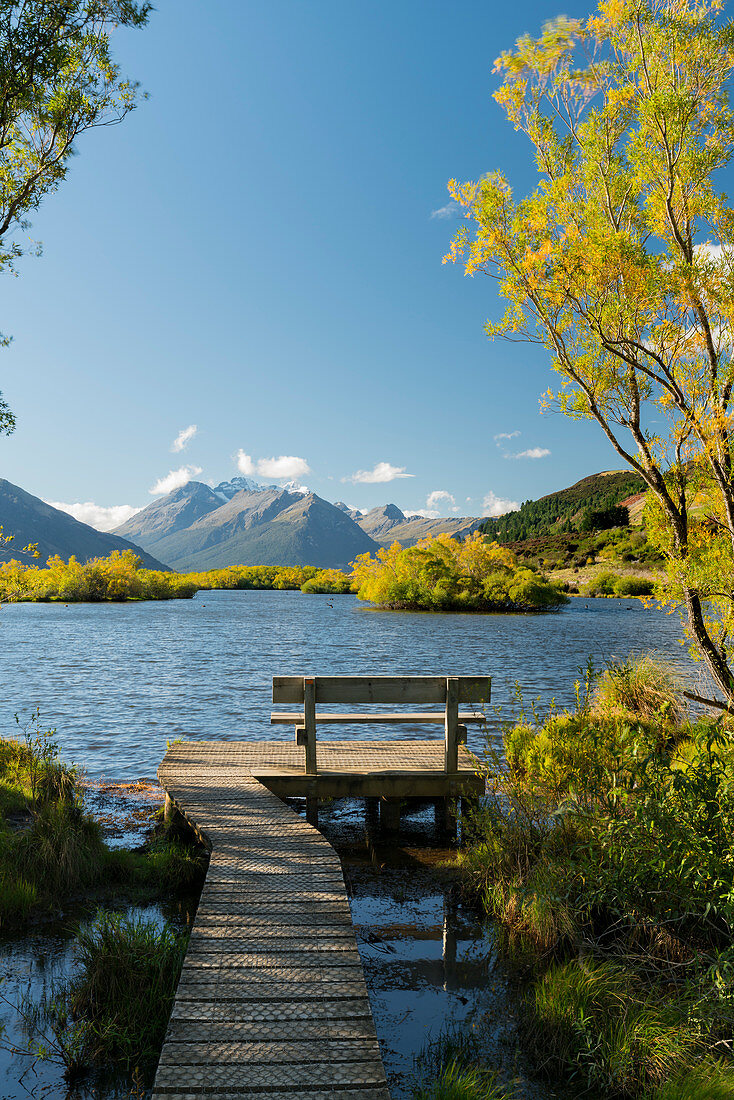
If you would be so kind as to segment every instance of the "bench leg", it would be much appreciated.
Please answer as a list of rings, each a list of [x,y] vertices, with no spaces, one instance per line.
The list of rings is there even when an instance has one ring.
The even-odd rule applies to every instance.
[[[397,832],[400,827],[400,812],[401,806],[400,799],[383,796],[380,800],[380,825],[383,830],[387,832]]]

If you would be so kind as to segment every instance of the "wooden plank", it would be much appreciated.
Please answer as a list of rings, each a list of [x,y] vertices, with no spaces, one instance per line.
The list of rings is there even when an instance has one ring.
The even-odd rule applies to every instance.
[[[444,769],[447,773],[455,773],[458,769],[458,717],[459,689],[458,678],[450,677],[446,679],[445,741],[445,764]]]
[[[314,678],[304,678],[303,683],[305,747],[305,770],[307,775],[314,775],[317,773],[315,708],[316,702]]]
[[[316,703],[407,703],[444,704],[446,700],[446,678],[438,676],[323,676],[315,677]],[[489,702],[491,690],[491,676],[461,676],[453,678],[458,682],[458,702]],[[273,676],[273,703],[280,704],[302,703],[304,678],[293,676]]]
[[[445,710],[438,712],[358,713],[343,713],[315,712],[316,725],[323,724],[379,723],[384,724],[445,724]],[[304,712],[271,712],[270,724],[304,725]],[[468,722],[477,723],[486,721],[486,715],[480,712],[459,712],[458,720],[464,723]]]
[[[326,1100],[335,1095],[346,1100],[389,1100],[339,859],[327,841],[252,776],[249,764],[266,752],[264,743],[191,743],[171,746],[158,773],[168,795],[190,822],[212,837],[212,855],[154,1084],[152,1100],[206,1100],[248,1095]],[[291,744],[286,748],[298,757],[303,770],[303,752]]]

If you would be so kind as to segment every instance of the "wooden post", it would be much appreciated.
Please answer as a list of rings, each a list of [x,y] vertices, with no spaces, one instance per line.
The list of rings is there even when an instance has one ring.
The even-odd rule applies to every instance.
[[[309,775],[317,775],[316,743],[315,698],[315,683],[314,678],[304,678],[303,684],[304,694],[304,720],[305,740],[305,772]]]
[[[319,820],[319,800],[317,796],[307,795],[306,802],[306,816],[307,822],[316,828],[318,828]]]
[[[164,822],[167,827],[171,827],[174,821],[175,805],[167,791],[165,795],[164,814]]]
[[[388,832],[398,832],[400,825],[400,812],[401,804],[399,798],[382,796],[380,800],[380,825],[382,829]]]
[[[457,677],[449,677],[446,681],[445,743],[445,773],[454,773],[458,772],[458,727],[459,683]]]

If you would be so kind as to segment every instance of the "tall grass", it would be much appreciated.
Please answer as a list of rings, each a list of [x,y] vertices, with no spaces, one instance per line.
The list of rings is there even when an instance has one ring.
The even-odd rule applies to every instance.
[[[46,894],[60,897],[80,888],[98,882],[102,875],[106,850],[99,824],[83,812],[77,804],[51,803],[41,809],[30,828],[18,836],[12,849],[12,862],[18,875],[41,886]]]
[[[111,850],[105,845],[99,824],[84,812],[76,768],[61,761],[54,730],[44,730],[37,710],[21,728],[22,740],[0,740],[0,930],[23,923],[34,908],[56,906],[60,900],[82,889],[120,884],[132,889],[168,894],[193,888],[203,881],[207,863],[201,849],[166,831],[154,838],[143,852],[130,852],[119,849]],[[10,829],[6,823],[9,815],[14,815],[22,827]]]
[[[436,1080],[427,1085],[418,1086],[413,1093],[415,1100],[510,1100],[515,1094],[497,1082],[496,1074],[476,1067],[453,1062],[442,1070]]]

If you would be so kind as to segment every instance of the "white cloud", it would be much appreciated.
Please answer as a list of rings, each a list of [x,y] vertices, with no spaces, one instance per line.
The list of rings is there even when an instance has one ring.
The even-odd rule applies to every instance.
[[[493,437],[498,446],[503,442],[501,441],[510,440],[517,437],[522,433],[518,430],[512,432],[506,433],[504,432],[496,434]]]
[[[494,492],[490,491],[485,496],[483,500],[483,515],[490,517],[498,517],[510,512],[519,510],[520,506],[518,502],[496,496]]]
[[[419,518],[434,519],[439,518],[439,511],[434,509],[421,509],[423,510],[405,511],[404,514],[407,518]]]
[[[184,485],[202,472],[202,468],[195,466],[183,466],[176,470],[172,470],[166,475],[160,478],[149,490],[150,495],[156,496],[166,494]]]
[[[372,471],[358,470],[352,475],[342,479],[343,482],[350,481],[356,483],[386,483],[398,479],[412,477],[416,475],[407,473],[405,467],[396,467],[387,462],[382,461],[377,463]]]
[[[193,424],[181,430],[171,446],[171,452],[180,452],[184,450],[188,444],[194,437],[197,433],[197,425]]]
[[[277,457],[263,458],[255,460],[241,449],[236,454],[236,461],[239,472],[245,476],[251,477],[255,475],[272,480],[285,481],[291,481],[296,480],[311,472],[310,468],[305,459],[299,457],[282,455]],[[304,487],[304,491],[309,491]]]
[[[251,456],[246,454],[243,449],[239,449],[236,456],[237,467],[240,473],[245,476],[253,476],[256,472],[256,468]]]
[[[143,509],[129,505],[101,506],[90,501],[81,503],[69,503],[46,501],[50,506],[65,512],[77,520],[103,532],[108,532],[121,525]]]
[[[432,211],[430,215],[431,219],[448,219],[456,215],[459,211],[461,209],[460,204],[453,200],[444,206]]]
[[[281,456],[258,460],[256,470],[258,475],[269,479],[278,480],[283,479],[288,480],[297,479],[311,472],[309,465],[303,458],[292,456],[281,455]]]
[[[455,499],[452,494],[444,490],[437,490],[430,492],[426,500],[427,508],[432,509],[436,506],[441,504],[444,502],[447,504],[455,505]]]
[[[516,459],[540,459],[549,456],[551,453],[550,449],[535,447],[507,456]]]

